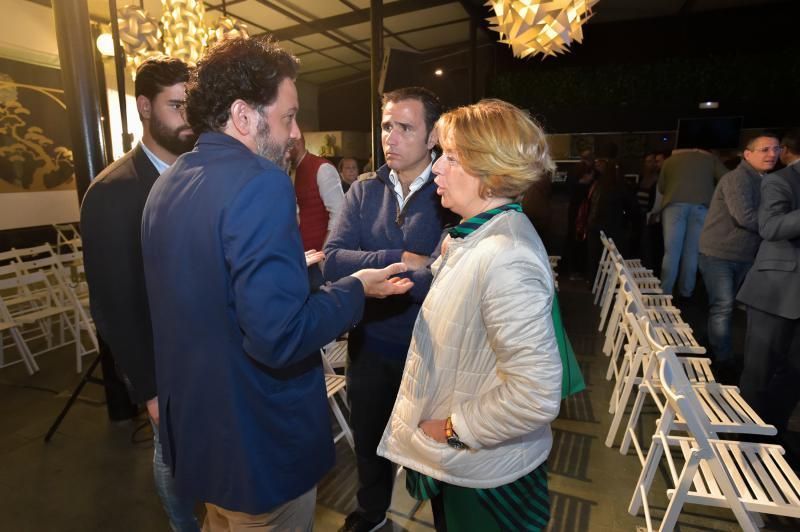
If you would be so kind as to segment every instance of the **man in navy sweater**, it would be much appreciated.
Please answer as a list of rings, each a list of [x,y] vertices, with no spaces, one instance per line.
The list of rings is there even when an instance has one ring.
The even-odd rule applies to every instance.
[[[415,320],[432,281],[427,268],[445,225],[455,221],[454,216],[441,206],[431,170],[436,155],[432,148],[437,144],[433,127],[441,112],[441,104],[432,91],[419,87],[410,87],[386,93],[383,98],[382,143],[386,163],[377,172],[363,175],[352,186],[324,249],[327,258],[323,268],[326,280],[335,281],[362,268],[380,268],[400,260],[408,266],[414,286],[408,294],[365,303],[363,322],[348,335],[349,362],[347,371],[352,430],[354,434],[359,482],[357,511],[349,515],[340,531],[357,532],[376,530],[386,522],[386,513],[390,504],[394,479],[393,464],[376,455],[376,448],[391,413],[400,383]]]

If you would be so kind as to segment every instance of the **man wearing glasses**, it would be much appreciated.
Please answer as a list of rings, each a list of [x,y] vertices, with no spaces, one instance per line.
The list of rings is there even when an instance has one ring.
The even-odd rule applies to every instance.
[[[763,239],[755,259],[755,267],[750,270],[738,295],[738,300],[748,305],[744,366],[740,386],[743,398],[768,422],[777,426],[779,439],[786,434],[789,419],[800,398],[798,371],[800,367],[800,131],[795,130],[783,136],[781,159],[786,168],[764,177],[761,187],[761,199],[758,212],[759,232]]]
[[[708,336],[717,375],[722,381],[735,381],[734,361],[731,337],[731,326],[736,294],[752,264],[760,243],[758,212],[762,176],[772,170],[777,162],[781,149],[778,137],[774,133],[762,132],[750,138],[743,151],[743,158],[738,167],[722,177],[714,192],[700,238],[699,265],[709,298]]]

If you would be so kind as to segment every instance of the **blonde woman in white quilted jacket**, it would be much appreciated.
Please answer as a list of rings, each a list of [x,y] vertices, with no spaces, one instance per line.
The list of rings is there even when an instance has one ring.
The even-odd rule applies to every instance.
[[[554,169],[542,129],[525,113],[502,100],[486,100],[444,114],[436,124],[442,155],[432,167],[442,204],[463,218],[443,241],[441,255],[432,265],[433,283],[416,322],[399,394],[377,453],[406,468],[408,491],[418,499],[431,499],[437,530],[544,530],[550,517],[545,465],[552,443],[550,424],[559,411],[562,366],[551,316],[554,289],[547,254],[538,234],[515,200],[535,181]]]

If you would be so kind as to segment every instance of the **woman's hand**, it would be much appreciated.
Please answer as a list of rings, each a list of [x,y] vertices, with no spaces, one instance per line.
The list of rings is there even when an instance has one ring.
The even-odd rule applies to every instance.
[[[425,420],[419,423],[419,426],[426,435],[438,442],[443,443],[447,443],[447,439],[445,429],[446,423],[446,419],[435,419],[431,420]]]

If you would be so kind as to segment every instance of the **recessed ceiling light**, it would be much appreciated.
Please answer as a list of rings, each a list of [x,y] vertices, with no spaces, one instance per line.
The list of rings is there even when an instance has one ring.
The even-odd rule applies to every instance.
[[[440,68],[439,68],[435,70],[434,73],[437,76],[442,76],[443,74],[443,70]]]
[[[700,110],[701,109],[718,109],[719,107],[719,102],[715,101],[703,101],[705,102],[700,102],[698,106]]]

